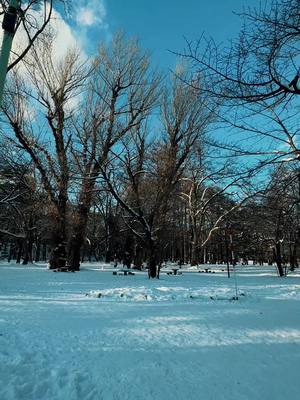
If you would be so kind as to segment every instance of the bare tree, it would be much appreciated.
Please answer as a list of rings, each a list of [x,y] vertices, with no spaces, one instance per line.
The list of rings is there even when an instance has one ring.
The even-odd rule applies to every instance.
[[[23,76],[14,68],[13,75],[3,107],[3,111],[6,117],[5,134],[9,135],[13,134],[16,145],[21,147],[26,152],[33,162],[39,174],[41,182],[47,194],[52,207],[55,224],[53,224],[53,243],[56,245],[60,243],[66,243],[66,227],[68,192],[70,180],[69,154],[71,147],[72,136],[68,130],[68,120],[73,112],[72,103],[81,90],[88,73],[87,68],[81,60],[78,52],[74,50],[69,51],[63,61],[55,62],[53,58],[53,38],[48,34],[39,40],[39,46],[32,48],[31,54],[26,60],[27,75]]]
[[[18,263],[23,256],[23,265],[33,261],[33,250],[34,244],[39,233],[41,222],[46,206],[43,201],[43,193],[41,192],[34,173],[34,165],[31,160],[27,157],[25,152],[8,143],[3,141],[1,151],[0,180],[0,223],[1,221],[0,235],[8,250],[8,259],[15,255]]]
[[[8,236],[12,238],[17,238],[21,239],[25,238],[25,227],[23,210],[24,200],[28,193],[29,189],[26,181],[26,177],[30,168],[28,163],[21,154],[21,152],[12,152],[12,148],[6,143],[1,142],[1,147],[0,184],[0,213],[1,223],[0,234]]]
[[[247,103],[270,100],[275,101],[286,99],[291,96],[300,94],[298,86],[299,70],[297,63],[299,35],[299,14],[300,6],[298,0],[288,0],[282,1],[272,0],[263,2],[256,8],[249,8],[239,15],[243,21],[243,27],[238,37],[229,48],[220,49],[211,39],[187,43],[187,48],[183,55],[189,58],[203,79],[204,75],[210,82],[209,87],[212,95],[225,99]],[[194,82],[196,88],[197,82],[196,76]]]
[[[192,70],[192,78],[188,83],[196,89],[201,81],[201,91],[205,90],[221,106],[219,116],[221,123],[227,127],[227,136],[231,138],[219,143],[219,147],[229,151],[232,156],[253,156],[253,159],[260,159],[260,166],[281,162],[298,162],[300,153],[299,144],[298,97],[300,93],[299,80],[299,18],[300,6],[298,0],[289,0],[283,1],[272,0],[261,2],[257,8],[247,8],[239,15],[243,22],[243,27],[237,39],[223,49],[211,39],[203,38],[197,42],[188,42],[185,50],[182,55],[190,61]],[[232,137],[232,131],[237,133]]]
[[[276,264],[279,276],[285,276],[284,266],[289,262],[292,269],[296,267],[299,250],[299,170],[293,170],[282,165],[275,169],[270,178],[270,185],[261,206],[265,222],[265,226],[258,227],[258,232],[260,233],[272,252],[272,258]]]
[[[132,39],[126,39],[123,34],[117,34],[109,46],[100,46],[98,55],[95,61],[92,79],[87,97],[84,99],[85,103],[82,108],[82,114],[73,119],[73,129],[78,140],[72,145],[72,152],[79,176],[78,203],[73,220],[73,227],[70,245],[70,262],[73,269],[78,270],[80,261],[80,252],[85,236],[88,216],[95,192],[97,180],[101,172],[109,162],[113,149],[119,145],[121,140],[129,134],[131,130],[140,125],[152,111],[157,101],[157,92],[160,76],[151,70],[148,56],[140,47],[137,41]]]

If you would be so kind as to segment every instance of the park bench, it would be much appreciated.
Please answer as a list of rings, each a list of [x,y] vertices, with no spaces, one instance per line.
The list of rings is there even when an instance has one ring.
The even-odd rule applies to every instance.
[[[53,272],[75,272],[74,270],[70,268],[71,267],[67,265],[63,267],[60,267],[53,269]]]
[[[182,271],[179,270],[179,268],[172,268],[170,272],[169,270],[167,273],[167,275],[182,275]]]
[[[135,275],[135,273],[127,269],[121,269],[117,271],[113,271],[113,275],[119,275],[130,276]]]
[[[207,268],[204,269],[206,270],[200,270],[197,272],[202,273],[215,273],[215,271],[210,270]]]

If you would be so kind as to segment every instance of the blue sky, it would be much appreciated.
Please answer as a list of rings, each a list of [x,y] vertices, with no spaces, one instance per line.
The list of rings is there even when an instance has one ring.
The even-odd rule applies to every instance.
[[[258,4],[258,0],[162,0],[79,0],[72,10],[73,21],[72,26],[85,44],[90,53],[100,40],[108,40],[117,30],[122,30],[130,36],[134,36],[140,39],[142,47],[148,50],[152,53],[153,62],[160,68],[172,68],[176,62],[176,57],[167,50],[180,51],[184,46],[184,37],[190,40],[196,40],[204,32],[212,37],[218,42],[224,41],[237,36],[241,25],[240,17],[233,15],[233,11],[241,11],[243,6],[247,7]]]

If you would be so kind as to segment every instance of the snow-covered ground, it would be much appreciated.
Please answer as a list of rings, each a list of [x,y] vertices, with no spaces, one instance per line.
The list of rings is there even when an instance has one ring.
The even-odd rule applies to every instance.
[[[216,273],[199,273],[193,270],[184,270],[182,275],[167,275],[163,270],[160,280],[148,280],[145,272],[138,272],[133,276],[118,276],[112,274],[113,267],[97,264],[85,264],[79,273],[55,273],[46,269],[45,265],[23,266],[0,264],[0,400],[152,400],[294,400],[300,397],[300,272],[279,279],[273,267],[241,267],[237,268],[238,301],[231,300],[235,295],[235,278],[228,279],[223,267],[211,267]]]

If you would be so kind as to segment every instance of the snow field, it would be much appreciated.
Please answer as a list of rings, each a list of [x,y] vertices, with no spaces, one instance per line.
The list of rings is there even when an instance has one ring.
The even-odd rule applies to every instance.
[[[41,265],[28,267],[2,264],[0,268],[0,400],[7,400],[155,400],[211,400],[290,400],[298,398],[300,387],[298,376],[300,365],[300,278],[298,273],[283,279],[276,278],[274,269],[249,267],[238,268],[239,301],[230,301],[235,294],[234,283],[218,266],[214,274],[200,274],[191,270],[179,276],[170,276],[162,273],[160,280],[148,280],[145,273],[138,273],[134,276],[113,276],[109,266],[86,264],[79,273],[53,273]]]

